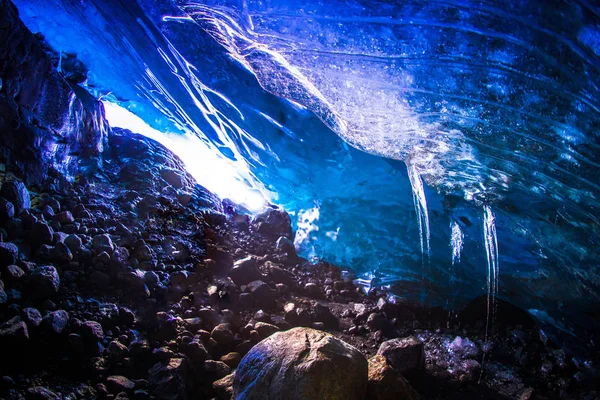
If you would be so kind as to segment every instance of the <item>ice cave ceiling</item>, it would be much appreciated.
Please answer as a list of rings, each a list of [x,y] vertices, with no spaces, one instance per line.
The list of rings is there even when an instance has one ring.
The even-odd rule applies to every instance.
[[[33,32],[42,32],[52,47],[66,54],[76,54],[89,68],[87,87],[105,100],[109,122],[155,137],[180,155],[199,182],[219,194],[257,210],[264,200],[279,204],[295,216],[296,243],[305,256],[322,258],[362,274],[374,284],[390,285],[397,294],[457,308],[477,295],[489,293],[528,309],[539,321],[566,335],[588,340],[600,328],[599,224],[598,220],[600,120],[600,8],[591,1],[489,1],[243,0],[172,1],[144,0],[16,0],[22,19]]]

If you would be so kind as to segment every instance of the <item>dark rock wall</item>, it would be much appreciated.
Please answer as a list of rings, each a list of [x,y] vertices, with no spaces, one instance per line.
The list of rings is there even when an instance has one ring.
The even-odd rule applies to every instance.
[[[0,0],[0,77],[1,81],[0,96],[0,162],[5,163],[10,170],[19,175],[29,184],[40,183],[52,166],[65,174],[74,169],[77,161],[93,159],[96,164],[102,151],[108,128],[101,104],[75,83],[64,79],[35,35],[30,32],[20,20],[16,7],[9,0]]]

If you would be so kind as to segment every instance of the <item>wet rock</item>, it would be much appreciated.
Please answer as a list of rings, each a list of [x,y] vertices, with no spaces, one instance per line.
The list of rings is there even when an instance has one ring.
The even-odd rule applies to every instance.
[[[52,266],[39,266],[33,270],[27,280],[27,290],[31,298],[36,299],[42,299],[56,295],[58,291],[60,283],[60,279],[56,268]]]
[[[0,268],[15,264],[17,260],[19,250],[17,246],[12,243],[0,242]]]
[[[118,375],[114,375],[108,377],[106,381],[106,385],[108,389],[111,393],[118,393],[122,392],[131,393],[135,388],[135,383],[129,379],[123,376]]]
[[[26,398],[28,400],[57,400],[61,398],[53,392],[47,388],[42,386],[35,386],[27,389]]]
[[[111,238],[108,234],[101,234],[93,237],[92,244],[92,249],[98,254],[105,251],[111,255],[115,247]]]
[[[259,280],[248,283],[247,288],[248,292],[252,294],[254,299],[255,304],[261,307],[270,308],[274,306],[274,301],[276,297],[276,292],[269,287],[265,282]]]
[[[54,220],[59,222],[62,225],[74,224],[75,220],[72,214],[68,211],[64,211],[54,216]]]
[[[223,378],[231,373],[231,368],[226,364],[224,362],[211,360],[207,360],[204,364],[204,369],[205,373],[211,377],[216,380]]]
[[[41,327],[47,332],[55,334],[61,334],[66,328],[68,324],[69,320],[69,316],[67,312],[63,310],[57,310],[59,311],[48,312],[43,318],[41,323]]]
[[[14,205],[9,201],[1,197],[0,198],[0,225],[3,225],[15,216],[15,212]]]
[[[53,242],[53,230],[46,223],[38,222],[33,224],[28,237],[29,242],[34,249],[42,245],[51,245]]]
[[[251,228],[255,231],[275,241],[280,237],[285,237],[293,241],[293,235],[290,216],[282,209],[272,209],[272,208],[256,216],[251,223]]]
[[[239,364],[241,360],[241,354],[237,352],[230,352],[220,358],[220,362],[221,361],[228,365],[232,369],[236,368]]]
[[[262,322],[257,322],[254,327],[254,328],[259,334],[263,339],[268,337],[277,332],[280,330],[277,326],[268,323]]]
[[[25,344],[29,339],[29,332],[26,324],[17,316],[7,321],[0,325],[0,347],[8,350],[12,350],[11,347],[14,346],[19,346]]]
[[[228,324],[219,324],[213,329],[211,333],[211,337],[218,343],[223,346],[229,345],[233,340],[234,336]]]
[[[56,262],[65,264],[73,260],[73,255],[70,250],[68,246],[63,243],[59,242],[54,247],[51,254],[52,259]]]
[[[276,251],[285,254],[289,256],[296,256],[296,250],[294,245],[292,241],[287,237],[283,237],[283,236],[276,240]]]
[[[235,284],[239,286],[246,285],[253,281],[262,280],[262,275],[258,268],[258,262],[256,256],[249,256],[249,257],[236,261],[232,270],[228,274]]]
[[[400,374],[414,374],[423,371],[425,365],[424,344],[417,338],[411,335],[411,337],[392,339],[382,343],[378,350],[377,355],[381,355],[385,357],[394,369],[395,368]]]
[[[473,342],[467,338],[463,338],[458,336],[449,344],[449,349],[454,352],[454,353],[466,358],[475,358],[479,356],[480,352],[479,347]]]
[[[25,276],[25,272],[20,268],[16,265],[8,265],[4,271],[3,276],[7,282],[14,283],[18,281],[24,277]]]
[[[296,284],[296,277],[292,272],[285,270],[278,266],[270,263],[266,263],[266,264],[270,279],[275,283],[281,283],[286,285],[289,287],[294,287]]]
[[[0,197],[2,197],[13,204],[14,208],[15,215],[20,215],[22,211],[30,209],[31,205],[30,197],[29,192],[25,186],[22,182],[14,181],[8,181],[3,183],[0,192]]]
[[[234,377],[235,377],[235,373],[232,373],[218,380],[213,382],[212,386],[219,399],[224,400],[228,400],[232,398]]]
[[[377,355],[368,360],[368,389],[366,398],[374,400],[394,400],[398,399],[415,400],[421,399],[419,395],[405,378],[393,368],[384,356]]]
[[[21,312],[21,316],[22,320],[26,323],[29,328],[34,328],[39,326],[42,320],[42,316],[41,314],[37,309],[33,308],[24,308]]]
[[[357,349],[326,333],[307,328],[295,328],[289,331],[276,333],[255,346],[242,360],[236,372],[233,387],[233,399],[242,396],[247,399],[301,399],[305,400],[318,399],[363,399],[366,391],[368,367],[366,359]]]

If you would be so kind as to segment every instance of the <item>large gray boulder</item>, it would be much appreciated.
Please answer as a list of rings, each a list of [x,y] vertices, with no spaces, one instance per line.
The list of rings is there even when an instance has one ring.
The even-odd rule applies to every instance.
[[[411,337],[392,339],[382,343],[376,355],[382,355],[388,360],[392,367],[402,374],[408,375],[421,373],[425,368],[425,363],[424,344],[417,338],[411,335]]]
[[[357,349],[327,333],[309,328],[295,328],[287,331],[276,333],[254,346],[242,360],[236,372],[233,384],[233,400],[335,400],[339,399],[350,400],[362,400],[366,392],[368,371],[368,364],[366,359]]]

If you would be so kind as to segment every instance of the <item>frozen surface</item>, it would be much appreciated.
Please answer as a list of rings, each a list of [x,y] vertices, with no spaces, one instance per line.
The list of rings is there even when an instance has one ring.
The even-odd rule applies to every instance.
[[[375,278],[380,285],[391,285],[398,294],[458,308],[478,294],[489,294],[491,318],[496,296],[511,301],[582,345],[593,346],[594,333],[600,331],[599,225],[598,221],[600,121],[600,8],[588,1],[333,1],[190,1],[16,0],[23,19],[32,30],[43,32],[54,48],[76,53],[90,69],[88,85],[108,100],[135,113],[172,147],[184,148],[202,181],[203,163],[193,162],[194,154],[209,154],[224,163],[220,173],[235,181],[223,188],[206,183],[221,195],[260,205],[257,196],[284,206],[296,219],[296,243],[307,257],[323,258]],[[190,138],[183,147],[175,135]]]

